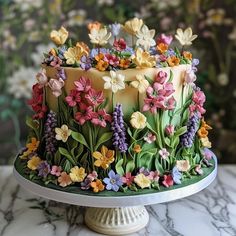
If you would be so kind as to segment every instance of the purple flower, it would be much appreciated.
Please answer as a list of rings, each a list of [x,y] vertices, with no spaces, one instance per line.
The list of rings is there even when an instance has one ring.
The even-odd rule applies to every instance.
[[[82,56],[80,61],[80,65],[81,69],[86,70],[86,71],[90,69],[92,66],[92,61],[90,57]]]
[[[67,49],[67,46],[64,45],[58,48],[58,56],[61,57],[59,58],[63,60],[64,58],[64,54]]]
[[[120,32],[121,25],[119,23],[115,23],[110,25],[109,26],[110,30],[111,28],[111,32],[114,37],[118,36],[118,35]]]
[[[150,171],[149,170],[144,168],[145,167],[141,167],[139,170],[139,173],[141,173],[145,175],[145,176],[149,176],[150,175]]]
[[[196,67],[199,63],[199,59],[194,58],[192,61],[192,69],[195,73],[197,71],[197,67]]]
[[[51,153],[49,154],[54,154],[56,151],[56,146],[57,142],[55,138],[55,129],[57,125],[56,113],[52,111],[51,111],[47,114],[47,118],[45,124],[44,136],[46,145],[45,146],[46,152]]]
[[[48,161],[44,161],[40,163],[37,168],[39,173],[38,172],[38,176],[44,177],[48,177],[47,176],[50,172],[51,171],[50,166],[47,162]]]
[[[92,180],[90,178],[86,178],[82,183],[81,181],[81,189],[84,190],[88,190],[91,186]]]
[[[171,174],[174,182],[176,184],[181,184],[182,173],[181,175],[181,173],[176,166],[172,169],[172,170]]]
[[[62,67],[58,68],[58,73],[57,71],[56,77],[59,79],[60,78],[65,81],[66,80],[66,76],[64,68],[60,68]]]
[[[112,126],[111,128],[113,131],[113,139],[112,139],[114,147],[115,147],[121,152],[126,152],[128,148],[128,146],[126,142],[126,135],[124,123],[123,117],[122,106],[121,104],[117,104],[114,110],[113,115],[113,120],[111,126]]]
[[[106,189],[108,190],[112,190],[116,192],[120,189],[118,188],[123,185],[123,183],[120,175],[118,174],[114,174],[116,173],[112,170],[110,170],[110,172],[108,174],[109,178],[104,178],[103,181],[106,185]]]
[[[203,151],[203,155],[205,159],[209,161],[210,160],[212,159],[213,155],[213,154],[208,148],[204,148]]]
[[[110,50],[105,48],[99,48],[101,49],[95,48],[91,50],[90,53],[90,58],[93,58],[97,55],[99,54],[97,53],[108,54],[110,53]]]
[[[171,56],[169,57],[174,56],[176,55],[174,50],[170,48],[171,49],[168,49],[166,53],[167,53],[167,56]]]

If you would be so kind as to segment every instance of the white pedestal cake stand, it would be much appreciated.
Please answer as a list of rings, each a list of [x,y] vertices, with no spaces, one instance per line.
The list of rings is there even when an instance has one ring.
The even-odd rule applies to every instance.
[[[85,195],[65,192],[41,186],[28,180],[18,173],[16,169],[13,170],[15,176],[20,185],[26,189],[42,197],[61,202],[88,207],[85,216],[85,222],[89,228],[97,232],[109,235],[121,235],[135,232],[145,227],[150,219],[147,210],[143,206],[171,201],[189,196],[202,190],[208,186],[215,178],[217,174],[217,161],[214,156],[215,164],[214,170],[209,175],[195,183],[182,187],[176,189],[153,193],[128,196],[106,197],[96,196],[96,194],[92,195]]]

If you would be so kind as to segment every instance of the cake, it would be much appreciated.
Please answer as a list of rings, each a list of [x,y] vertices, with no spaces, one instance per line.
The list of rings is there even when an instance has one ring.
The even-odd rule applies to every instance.
[[[24,177],[34,182],[50,188],[79,193],[108,195],[112,193],[117,195],[127,192],[131,194],[157,192],[165,189],[188,184],[193,180],[201,179],[209,170],[214,163],[212,159],[211,144],[208,138],[208,132],[211,128],[204,119],[204,108],[205,96],[203,92],[196,84],[196,72],[199,61],[187,49],[198,36],[193,34],[192,28],[182,29],[177,29],[175,36],[163,34],[158,34],[155,39],[155,30],[148,28],[141,19],[135,18],[128,21],[123,25],[116,23],[106,26],[98,22],[92,22],[88,26],[91,48],[86,43],[70,39],[68,31],[62,26],[59,30],[53,30],[50,35],[51,40],[55,43],[55,47],[45,53],[41,71],[36,76],[36,82],[32,89],[32,97],[28,102],[34,113],[26,122],[30,129],[26,145],[21,151],[16,159],[15,166]],[[171,47],[173,38],[180,47]]]

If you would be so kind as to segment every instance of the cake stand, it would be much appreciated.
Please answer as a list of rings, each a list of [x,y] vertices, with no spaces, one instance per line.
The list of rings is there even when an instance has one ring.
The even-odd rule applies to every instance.
[[[215,178],[217,174],[217,160],[214,155],[214,167],[210,173],[204,178],[189,185],[181,187],[181,184],[178,188],[154,193],[148,193],[135,195],[121,196],[98,196],[95,194],[86,194],[71,193],[44,187],[27,179],[20,174],[14,166],[13,172],[15,177],[21,186],[27,190],[44,198],[71,204],[88,207],[85,214],[85,222],[88,227],[97,232],[108,235],[122,235],[135,232],[143,228],[148,224],[149,216],[147,211],[144,206],[153,204],[162,203],[179,199],[192,195],[206,188]]]

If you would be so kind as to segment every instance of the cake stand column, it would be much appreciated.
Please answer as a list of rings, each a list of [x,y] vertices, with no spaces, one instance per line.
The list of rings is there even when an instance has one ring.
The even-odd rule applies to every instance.
[[[128,207],[106,208],[95,208],[91,207],[87,208],[85,215],[85,222],[88,227],[93,230],[100,233],[108,235],[121,235],[133,233],[138,231],[143,228],[148,224],[149,218],[149,214],[144,206],[137,206],[133,207]]]

